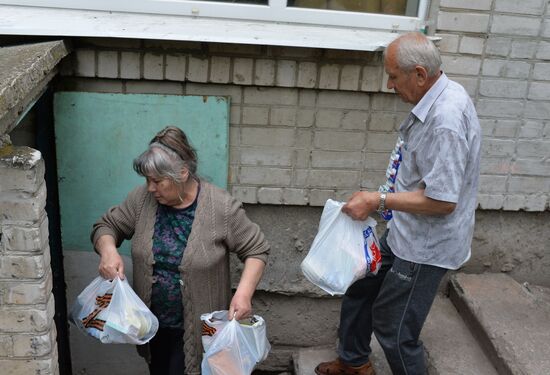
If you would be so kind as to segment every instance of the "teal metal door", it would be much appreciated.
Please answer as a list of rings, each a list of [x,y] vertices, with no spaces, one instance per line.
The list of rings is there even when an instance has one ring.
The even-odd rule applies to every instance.
[[[174,125],[183,129],[197,150],[199,162],[198,174],[220,187],[226,189],[228,174],[228,125],[229,103],[227,97],[199,96],[141,95],[88,93],[77,92],[60,92],[55,94],[54,109],[62,241],[64,250],[92,251],[89,236],[92,224],[110,207],[120,203],[135,186],[144,183],[144,179],[132,170],[132,160],[146,149],[149,141],[156,132],[168,125]],[[120,249],[123,254],[130,253],[127,243]]]

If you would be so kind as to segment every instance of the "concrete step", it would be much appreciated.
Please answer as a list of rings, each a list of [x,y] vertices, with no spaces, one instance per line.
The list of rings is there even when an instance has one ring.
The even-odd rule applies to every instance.
[[[294,373],[296,375],[315,375],[314,369],[319,363],[333,360],[338,357],[335,348],[319,347],[313,347],[309,348],[301,348],[293,355]],[[391,375],[392,373],[387,363],[382,349],[375,338],[372,339],[371,344],[372,353],[370,358],[377,375]]]
[[[427,360],[429,375],[447,375],[451,374],[472,375],[498,375],[498,373],[460,316],[450,299],[444,296],[437,296],[431,309],[421,334],[421,339],[424,344]]]
[[[483,274],[479,275],[457,274],[452,276],[450,284],[450,297],[457,309],[500,374],[505,375],[547,374],[550,372],[550,296],[547,289],[523,286],[505,274]]]

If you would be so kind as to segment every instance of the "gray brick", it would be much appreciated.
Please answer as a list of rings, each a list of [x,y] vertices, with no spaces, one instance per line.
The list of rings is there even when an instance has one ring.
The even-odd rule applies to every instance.
[[[469,95],[470,97],[474,98],[477,88],[478,80],[477,76],[476,78],[460,76],[454,76],[450,74],[449,73],[449,78],[450,78],[456,82],[463,86],[463,87]]]
[[[241,133],[241,141],[243,145],[262,146],[293,146],[295,142],[295,131],[292,129],[275,129],[253,128],[242,128]]]
[[[269,107],[242,107],[242,124],[264,125],[268,125],[269,115]]]
[[[16,375],[39,374],[56,374],[58,366],[57,358],[41,357],[43,358],[23,359],[0,359],[0,367],[5,374]]]
[[[550,157],[550,141],[523,141],[519,140],[517,144],[516,153],[519,158],[534,158],[541,159]]]
[[[508,189],[509,193],[529,194],[531,193],[535,194],[550,191],[550,179],[546,177],[542,177],[534,176],[536,177],[526,176],[512,176],[509,181],[509,185]]]
[[[380,152],[378,153],[367,153],[365,159],[365,168],[371,170],[386,170],[389,162],[389,156],[388,152]]]
[[[479,194],[485,194],[506,193],[506,184],[507,176],[500,176],[492,175],[494,176],[481,175],[479,181]]]
[[[512,48],[510,53],[510,57],[515,58],[531,58],[535,55],[537,48],[537,42],[533,41],[521,40],[514,40],[512,43]]]
[[[536,56],[537,59],[550,60],[550,42],[540,41],[537,49]],[[548,30],[550,27],[547,26]]]
[[[290,184],[291,176],[291,170],[289,169],[258,167],[250,167],[244,166],[240,168],[239,181],[243,184],[265,185],[282,186],[287,186]]]
[[[480,10],[490,10],[491,6],[492,0],[440,0],[440,6],[445,7],[461,9]]]
[[[144,81],[130,81],[126,83],[126,93],[145,93],[150,94],[181,95],[183,92],[183,87],[181,83],[175,82]]]
[[[240,133],[240,129],[236,128],[237,129],[230,129],[230,139],[229,144],[230,142],[229,153],[229,163],[232,165],[237,165],[239,164],[240,156],[240,149],[237,147],[240,143],[241,142],[235,141],[235,137],[239,137],[240,136],[235,136],[232,134],[238,134]]]
[[[310,187],[317,188],[348,188],[352,186],[358,186],[360,177],[360,172],[356,171],[349,171],[328,169],[330,170],[311,170],[309,176],[308,182]]]
[[[394,89],[392,89],[388,88],[388,80],[389,76],[384,72],[382,75],[381,90],[381,92],[386,93],[394,93]]]
[[[2,228],[4,249],[8,251],[29,252],[39,252],[41,253],[48,243],[48,221],[47,216],[44,215],[39,223],[23,225],[4,225]]]
[[[17,334],[12,336],[13,342],[13,351],[15,357],[39,357],[47,355],[52,351],[55,340],[54,329],[49,332],[41,335]]]
[[[0,197],[0,220],[15,221],[38,222],[41,218],[44,212],[46,201],[46,184],[42,183],[35,196],[30,197],[26,194],[3,193]]]
[[[124,51],[120,53],[120,78],[125,79],[141,79],[141,56],[139,52],[130,52]]]
[[[309,174],[309,169],[295,169],[293,174],[292,181],[292,185],[296,187],[307,187],[307,181]]]
[[[282,188],[274,188],[260,187],[257,194],[258,198],[258,203],[263,204],[274,204],[279,205],[283,203],[283,192]]]
[[[298,72],[297,87],[312,88],[316,87],[317,81],[317,64],[312,62],[300,62],[298,65]]]
[[[335,191],[333,190],[319,189],[311,189],[309,193],[309,200],[310,206],[324,206],[327,200],[330,199],[335,198]]]
[[[23,332],[47,332],[52,326],[55,309],[53,296],[50,295],[47,305],[37,305],[33,308],[27,308],[23,310],[17,307],[13,308],[9,307],[3,307],[0,311],[0,331],[7,333],[10,332],[16,333]]]
[[[525,121],[524,125],[521,127],[519,135],[520,138],[542,138],[544,126],[544,123],[540,121]]]
[[[230,97],[231,103],[232,105],[236,104],[240,104],[242,101],[242,87],[234,85],[203,84],[186,83],[185,88],[186,88],[185,95],[202,95],[225,96]]]
[[[290,188],[283,188],[283,204],[288,205],[307,205],[308,201],[308,192],[306,189]]]
[[[324,128],[339,128],[342,119],[344,114],[342,110],[318,110],[316,117],[316,123],[317,127]]]
[[[325,131],[320,131],[314,133],[314,143],[315,147],[325,150],[335,150],[350,151],[361,150],[365,143],[365,137],[364,133],[358,132]]]
[[[233,62],[233,83],[237,84],[248,85],[252,85],[253,70],[254,60],[249,58],[235,58]]]
[[[513,80],[504,80],[481,80],[479,89],[479,93],[483,96],[491,97],[512,98],[525,98],[527,91],[527,82],[523,81]]]
[[[480,125],[481,126],[482,134],[484,137],[488,136],[492,136],[497,120],[495,119],[479,119]]]
[[[345,111],[342,120],[342,126],[344,129],[357,130],[366,130],[367,124],[368,112],[364,111],[355,111],[351,110],[349,111]]]
[[[299,168],[308,168],[310,164],[310,151],[307,149],[297,149],[293,152],[295,153],[294,167]]]
[[[478,32],[482,33],[487,32],[489,21],[489,14],[470,13],[448,12],[440,11],[438,15],[437,26],[437,30],[468,32]]]
[[[370,132],[367,137],[367,151],[385,151],[389,153],[394,147],[396,143],[397,138],[397,134],[393,133],[378,133]]]
[[[187,79],[192,82],[207,82],[208,78],[208,73],[209,61],[207,58],[203,58],[192,56],[188,56],[188,60]]]
[[[276,74],[276,86],[283,87],[293,87],[296,85],[297,69],[297,65],[296,61],[286,60],[279,60],[276,65],[277,69]]]
[[[397,118],[393,112],[373,112],[370,117],[369,126],[369,130],[375,130],[390,131],[395,130],[399,125]]]
[[[275,61],[271,59],[258,59],[255,63],[255,69],[254,84],[261,86],[270,86],[274,85],[275,81]]]
[[[460,46],[459,51],[461,53],[468,54],[481,55],[483,51],[485,40],[484,38],[463,36],[460,42]]]
[[[527,101],[525,109],[525,117],[532,119],[541,119],[546,120],[550,118],[550,102],[546,101]]]
[[[296,124],[299,127],[312,127],[315,121],[315,111],[311,109],[301,109],[297,111]]]
[[[232,105],[230,109],[230,124],[239,124],[241,120],[241,107],[237,105]]]
[[[272,107],[270,115],[270,125],[281,126],[294,126],[296,122],[296,108],[294,107],[288,108],[290,107],[277,108],[279,107]]]
[[[339,89],[344,90],[357,91],[359,88],[360,80],[359,82],[361,67],[357,65],[344,65],[342,68]]]
[[[447,74],[456,74],[471,75],[475,75],[479,74],[481,63],[481,59],[472,57],[464,56],[449,56],[443,55],[442,58],[443,68]]]
[[[248,203],[253,204],[257,203],[257,189],[258,188],[254,187],[233,186],[231,192],[232,190],[232,196],[239,201],[243,203]]]
[[[505,37],[498,37],[490,36],[487,41],[486,50],[486,55],[503,56],[508,56],[511,49],[512,39]]]
[[[545,19],[543,22],[542,31],[542,37],[547,38],[549,38],[550,36],[550,21],[549,19]],[[549,7],[548,9],[550,9]],[[547,12],[548,14],[548,11]]]
[[[508,138],[515,138],[517,134],[518,130],[521,126],[521,121],[517,120],[495,120],[495,125],[493,133],[493,136],[497,137]]]
[[[392,94],[377,94],[372,96],[372,110],[391,111],[396,111],[396,104],[399,100],[397,96]]]
[[[298,129],[296,132],[296,147],[304,149],[310,148],[312,144],[313,133],[311,130],[307,129]]]
[[[13,357],[13,342],[11,336],[7,335],[0,335],[0,357]]]
[[[186,81],[186,74],[187,56],[183,54],[170,54],[166,56],[166,66],[165,77],[167,80],[178,81]]]
[[[361,169],[363,164],[362,155],[360,151],[347,152],[315,150],[311,152],[311,166],[314,168],[330,168],[353,169]]]
[[[26,305],[45,304],[47,302],[52,290],[52,276],[50,270],[43,279],[38,282],[31,282],[18,280],[17,282],[7,282],[0,287],[1,292],[0,297],[3,293],[3,298],[0,300],[3,305]]]
[[[164,55],[156,53],[145,53],[143,56],[143,65],[144,69],[143,72],[143,76],[145,79],[156,80],[163,80],[163,73]]]
[[[321,66],[320,70],[319,83],[319,89],[327,89],[334,90],[338,89],[339,78],[340,70],[340,65],[336,64],[326,64]]]
[[[511,140],[488,139],[484,139],[482,146],[482,154],[485,156],[495,157],[497,156],[504,157],[513,155],[515,150],[515,141]]]
[[[526,197],[523,195],[506,195],[504,199],[503,205],[502,209],[512,211],[517,211],[525,208],[525,203]]]
[[[363,93],[334,92],[330,91],[320,91],[318,96],[317,105],[318,108],[335,108],[348,109],[367,110],[369,107],[369,94]]]
[[[545,211],[549,207],[548,203],[549,199],[547,194],[545,195],[538,193],[540,194],[535,194],[529,195],[526,197],[525,206],[526,211],[537,212]]]
[[[265,166],[279,166],[286,167],[292,165],[292,151],[293,150],[279,147],[275,148],[261,147],[263,148],[241,148],[240,153],[240,162],[242,165]]]
[[[533,74],[533,79],[538,80],[550,80],[550,63],[536,63],[534,67]]]
[[[512,163],[512,167],[514,174],[521,175],[537,176],[550,177],[550,162],[541,160],[525,159],[517,159]],[[548,157],[548,152],[546,154]]]
[[[435,36],[442,39],[436,43],[441,53],[457,53],[460,39],[459,35],[451,34],[440,33],[436,33]]]
[[[537,36],[541,25],[541,19],[539,18],[526,17],[503,15],[494,15],[493,18],[490,33],[530,36]]]
[[[381,90],[382,78],[383,75],[382,66],[364,66],[362,73],[361,86],[360,90],[366,92],[377,92]]]
[[[482,74],[486,76],[496,76],[508,78],[520,78],[524,79],[528,78],[531,67],[530,63],[519,61],[512,61],[492,59],[484,59],[483,64],[482,70]]]
[[[97,76],[103,78],[118,78],[118,51],[97,51]]]
[[[244,99],[245,103],[250,104],[286,105],[296,105],[298,98],[298,90],[295,89],[279,88],[246,87],[244,91]]]
[[[76,75],[82,77],[95,77],[95,69],[96,65],[95,58],[96,58],[94,50],[84,49],[77,49],[76,52]]]
[[[497,0],[495,3],[495,11],[500,12],[504,12],[518,14],[524,14],[541,15],[543,12],[545,0],[522,0],[520,3],[516,0]]]
[[[547,83],[533,82],[530,87],[529,90],[528,99],[536,100],[540,99],[541,100],[548,99],[550,96],[550,82]]]
[[[489,155],[485,155],[481,158],[480,165],[480,170],[481,174],[488,175],[508,175],[511,169],[511,157],[493,157]]]
[[[316,105],[317,96],[317,92],[313,90],[299,90],[299,105],[303,107],[303,106],[312,107]]]
[[[33,167],[29,169],[23,169],[6,165],[0,160],[0,175],[2,178],[0,181],[0,193],[4,191],[14,191],[24,193],[35,193],[44,181],[45,168],[43,159],[38,151],[34,150],[34,155],[40,156],[40,159],[36,161]],[[21,147],[21,149],[33,150],[30,149]]]
[[[229,83],[230,79],[231,59],[228,57],[216,56],[212,56],[210,62],[210,77],[209,81],[213,83]]]
[[[10,277],[12,279],[42,279],[49,269],[49,262],[50,258],[49,247],[44,251],[44,255],[30,255],[26,256],[10,255],[3,255],[0,261],[0,274]]]
[[[480,208],[486,210],[497,210],[502,208],[504,201],[504,196],[502,195],[494,195],[478,194],[478,203]]]
[[[506,100],[486,99],[479,99],[477,102],[476,108],[479,116],[511,117],[520,117],[523,112],[523,102]]]

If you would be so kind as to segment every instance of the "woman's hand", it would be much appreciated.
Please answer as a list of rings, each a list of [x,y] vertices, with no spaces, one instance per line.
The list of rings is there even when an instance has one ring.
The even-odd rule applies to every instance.
[[[231,321],[234,318],[238,320],[251,316],[252,314],[251,298],[240,294],[237,292],[233,297],[229,309],[229,315],[228,317]]]
[[[121,280],[125,278],[124,271],[124,264],[122,258],[118,252],[113,238],[107,234],[99,238],[96,244],[96,248],[101,257],[99,267],[99,274],[106,279],[111,280],[118,276]]]

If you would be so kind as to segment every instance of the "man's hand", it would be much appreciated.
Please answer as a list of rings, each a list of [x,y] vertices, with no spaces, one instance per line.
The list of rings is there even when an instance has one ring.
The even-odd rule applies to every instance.
[[[380,192],[371,192],[361,191],[359,192],[355,192],[347,202],[342,208],[342,212],[348,215],[355,220],[366,220],[370,214],[374,212],[378,209],[380,197]]]

